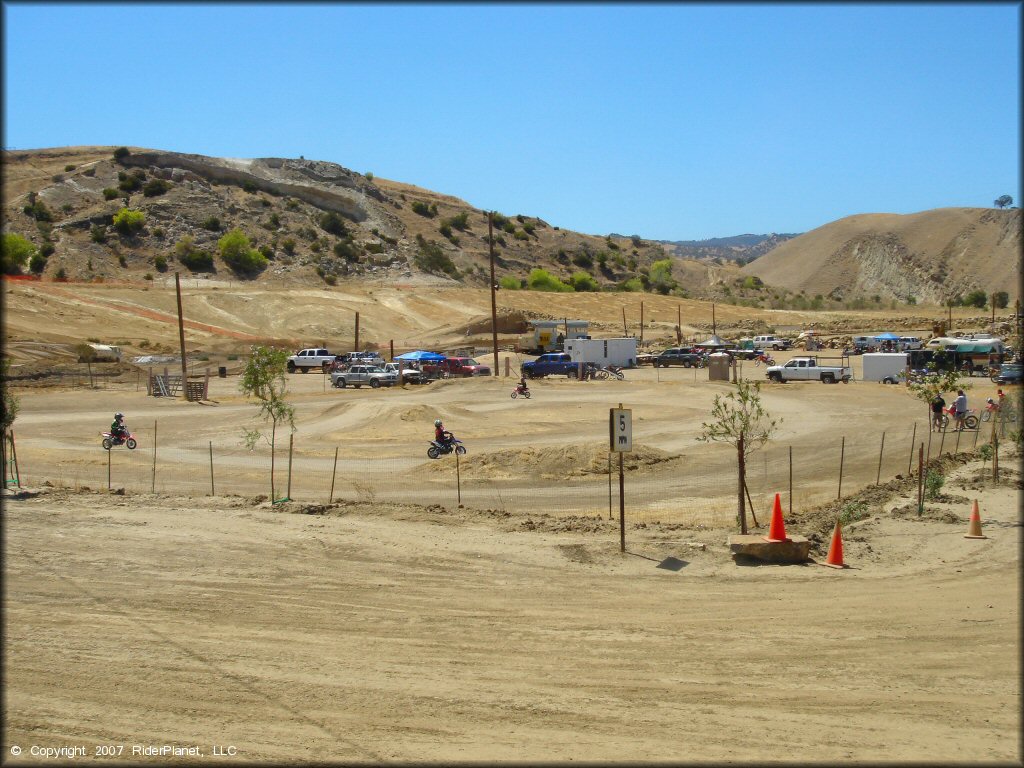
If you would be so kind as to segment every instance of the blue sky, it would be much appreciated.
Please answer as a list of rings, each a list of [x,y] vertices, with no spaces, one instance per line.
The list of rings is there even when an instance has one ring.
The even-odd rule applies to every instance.
[[[988,207],[1003,193],[1020,203],[1020,4],[420,4],[57,4],[4,2],[4,147],[18,149],[76,145],[127,145],[228,157],[307,157],[454,195],[479,208],[540,217],[552,225],[593,234],[635,234],[654,239],[698,239],[751,233],[804,232],[852,214],[914,212],[948,206]]]

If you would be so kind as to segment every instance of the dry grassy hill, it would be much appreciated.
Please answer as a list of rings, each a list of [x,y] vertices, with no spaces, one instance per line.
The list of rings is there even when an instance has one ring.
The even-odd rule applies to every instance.
[[[989,294],[996,291],[1008,291],[1011,303],[1020,296],[1021,264],[1021,211],[1017,209],[943,208],[907,215],[885,214],[862,214],[847,217],[787,241],[742,269],[745,274],[757,276],[767,284],[835,299],[876,296],[904,301],[911,297],[922,303],[935,303],[979,289]]]

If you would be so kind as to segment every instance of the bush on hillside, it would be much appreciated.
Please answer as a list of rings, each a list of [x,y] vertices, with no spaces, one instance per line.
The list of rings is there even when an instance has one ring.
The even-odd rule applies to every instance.
[[[543,269],[535,268],[529,274],[527,281],[527,286],[530,290],[556,292],[573,292],[573,287],[564,283],[555,276]]]
[[[460,275],[452,259],[445,253],[439,244],[433,241],[428,241],[421,235],[417,235],[416,238],[419,250],[415,258],[416,265],[424,271],[435,274],[440,272],[457,279]]]
[[[240,229],[233,229],[218,240],[218,247],[222,259],[235,273],[244,276],[252,276],[258,274],[268,266],[268,260],[260,252],[252,248],[248,237]]]
[[[121,235],[128,236],[136,235],[143,229],[145,222],[145,214],[141,211],[126,208],[122,208],[113,216],[113,226]]]

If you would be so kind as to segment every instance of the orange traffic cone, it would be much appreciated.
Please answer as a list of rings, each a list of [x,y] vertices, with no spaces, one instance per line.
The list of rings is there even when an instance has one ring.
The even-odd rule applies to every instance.
[[[786,535],[782,514],[780,495],[777,493],[775,497],[772,515],[768,535],[765,540],[772,541],[791,541]]]
[[[841,522],[837,520],[834,530],[829,550],[824,565],[831,567],[843,569],[847,567],[843,561],[843,546],[841,532]]]
[[[974,500],[970,517],[968,532],[964,538],[981,539],[989,538],[982,534],[981,522],[978,504],[977,500]]]

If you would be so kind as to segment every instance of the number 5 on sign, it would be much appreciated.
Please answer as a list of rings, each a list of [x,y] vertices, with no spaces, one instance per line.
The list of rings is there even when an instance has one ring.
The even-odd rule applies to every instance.
[[[619,408],[610,408],[610,452],[632,452],[632,430],[631,409],[623,409],[620,404]]]

